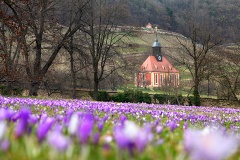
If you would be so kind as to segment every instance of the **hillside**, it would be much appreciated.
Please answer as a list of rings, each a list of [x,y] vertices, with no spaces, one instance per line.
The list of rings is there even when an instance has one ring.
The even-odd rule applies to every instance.
[[[125,7],[126,11],[129,15],[128,18],[123,20],[119,25],[132,26],[136,26],[140,27],[144,26],[149,22],[157,26],[162,29],[166,30],[180,33],[186,36],[189,34],[186,30],[186,25],[190,17],[200,23],[207,24],[211,25],[212,28],[219,31],[224,38],[229,42],[239,40],[239,29],[238,27],[240,23],[239,19],[240,13],[240,1],[234,0],[193,0],[130,0],[132,1],[118,0],[122,3],[125,3]],[[60,9],[61,15],[58,19],[61,24],[66,25],[67,16],[69,11],[67,9],[66,4],[71,2],[71,0],[65,0],[63,4],[59,3],[61,10]],[[109,0],[107,1],[111,2],[114,0]],[[107,2],[106,0],[103,2]]]
[[[162,51],[164,56],[180,71],[180,83],[183,91],[187,91],[184,93],[187,93],[193,85],[192,81],[192,77],[189,71],[186,66],[178,62],[184,57],[182,48],[178,40],[180,40],[185,43],[189,42],[189,39],[178,33],[172,32],[165,30],[160,29],[158,32],[158,39],[162,47]],[[155,33],[152,31],[144,30],[139,33],[137,38],[135,37],[129,44],[128,50],[123,50],[124,56],[130,63],[133,67],[128,70],[124,70],[120,73],[128,79],[127,84],[133,84],[134,80],[134,73],[136,73],[140,66],[146,59],[152,51],[151,47],[156,37]],[[239,66],[236,65],[240,62],[239,56],[240,58],[239,48],[236,44],[232,44],[227,44],[219,46],[218,49],[221,48],[221,50],[211,51],[211,57],[214,57],[215,64],[221,63],[221,59],[225,59],[224,60],[223,68],[230,68],[225,71],[235,73],[234,76],[238,74],[239,70]],[[207,79],[203,81],[201,88],[201,93],[206,94],[210,92],[216,94],[217,90],[215,82],[218,81],[218,77],[216,74],[219,70],[217,66],[215,66],[214,71],[210,71],[213,81],[210,83]],[[188,62],[189,64],[193,61],[190,58]],[[198,47],[201,47],[200,43]]]
[[[156,35],[153,30],[141,30],[137,37],[135,37],[129,41],[128,42],[128,46],[125,50],[125,48],[122,49],[122,51],[126,58],[127,57],[132,57],[130,56],[139,57],[147,57],[152,51],[152,45],[156,38]],[[183,40],[187,40],[187,38],[180,34],[173,32],[171,32],[166,30],[158,29],[158,41],[160,42],[164,56],[169,57],[178,57],[181,49],[181,47],[178,41],[178,39]]]
[[[225,37],[225,39],[229,41],[233,41],[233,39],[240,39],[236,37],[239,33],[238,27],[240,23],[239,19],[240,11],[240,1],[232,0],[224,1],[226,0],[218,0],[214,1],[204,0],[170,0],[134,0],[132,1],[128,1],[131,17],[130,24],[143,26],[149,22],[153,24],[158,26],[163,29],[181,33],[187,36],[188,34],[185,30],[186,24],[188,19],[192,18],[202,23],[208,22],[213,27],[221,32],[221,35]]]

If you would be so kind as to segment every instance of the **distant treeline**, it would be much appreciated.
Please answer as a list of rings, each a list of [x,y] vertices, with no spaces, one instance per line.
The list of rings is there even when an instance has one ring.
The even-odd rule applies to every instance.
[[[217,1],[211,0],[130,0],[126,2],[126,9],[130,15],[127,20],[123,20],[121,25],[145,27],[149,22],[154,26],[158,26],[158,28],[180,33],[186,36],[188,36],[185,31],[186,27],[185,20],[189,18],[188,16],[192,17],[198,21],[207,21],[212,24],[212,28],[217,28],[222,31],[222,36],[232,42],[234,39],[238,38],[239,32],[238,26],[240,26],[240,2],[235,0],[215,0]],[[61,20],[60,21],[64,22],[66,18],[65,16],[60,16]],[[63,13],[69,11],[62,9],[63,15],[68,15]],[[62,5],[61,8],[65,8]]]
[[[218,28],[222,31],[222,35],[227,39],[231,40],[236,39],[239,34],[239,30],[237,26],[240,26],[240,1],[232,0],[219,0],[215,1],[211,0],[132,0],[127,2],[129,6],[129,9],[131,14],[131,18],[126,25],[135,25],[144,26],[148,23],[158,26],[160,28],[184,34],[186,36],[184,32],[185,24],[185,20],[189,15],[194,17],[197,20],[205,20],[212,24],[214,28]]]

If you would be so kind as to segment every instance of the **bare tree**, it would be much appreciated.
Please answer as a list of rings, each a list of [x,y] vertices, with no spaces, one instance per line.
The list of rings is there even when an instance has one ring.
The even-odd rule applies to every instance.
[[[81,33],[77,32],[69,38],[69,40],[64,43],[64,49],[69,53],[70,59],[70,69],[71,75],[72,93],[72,97],[74,100],[77,96],[77,91],[76,93],[77,85],[77,73],[86,67],[86,64],[87,54],[83,53],[83,51],[84,50],[80,49],[84,47],[80,42],[79,38]],[[71,0],[73,1],[63,1],[63,4],[60,6],[64,7],[61,12],[66,13],[68,13],[66,17],[65,13],[60,19],[66,19],[66,20],[62,22],[68,26],[70,25],[70,27],[73,20],[74,12],[78,9],[74,8],[76,7],[75,1],[76,3],[76,0]],[[80,60],[80,64],[79,62]]]
[[[240,47],[235,44],[232,46],[230,46],[226,48],[220,47],[217,49],[219,56],[217,57],[218,61],[218,62],[215,68],[214,81],[218,83],[220,86],[221,91],[217,95],[221,98],[226,98],[230,100],[235,100],[240,104],[239,96],[240,92],[240,62],[239,53]]]
[[[52,64],[64,44],[82,25],[81,23],[78,23],[82,16],[82,9],[88,2],[87,0],[80,3],[76,3],[77,9],[74,13],[72,20],[69,26],[65,27],[59,25],[56,21],[57,8],[55,6],[57,1],[51,0],[41,0],[37,1],[31,0],[20,0],[18,1],[4,0],[3,3],[11,9],[11,16],[15,17],[17,24],[22,28],[27,28],[28,32],[28,36],[24,35],[21,36],[21,40],[24,44],[23,51],[25,61],[25,65],[26,71],[28,78],[29,83],[30,81],[29,94],[31,96],[36,96],[40,85],[43,79],[49,68]],[[44,53],[44,49],[46,49],[46,45],[55,40],[49,47],[50,49],[45,52]],[[58,36],[59,32],[64,33],[62,37]],[[46,62],[43,61],[44,57]]]
[[[110,75],[115,69],[114,69],[107,73],[106,70],[106,65],[110,60],[119,55],[119,53],[116,48],[124,41],[124,37],[129,36],[129,29],[124,29],[117,27],[122,24],[122,21],[126,19],[128,15],[128,12],[126,8],[124,0],[110,1],[112,0],[91,0],[87,8],[84,12],[85,14],[82,20],[84,24],[84,28],[79,28],[83,33],[82,41],[86,48],[90,54],[93,72],[94,89],[93,98],[97,100],[98,91],[99,87],[99,83],[106,77]],[[116,60],[114,64],[115,66],[119,65],[117,61]]]
[[[16,23],[14,18],[8,15],[9,9],[10,8],[8,8],[2,4],[0,4],[0,18],[1,16],[0,23],[0,81],[4,81],[7,85],[7,89],[5,94],[12,94],[13,86],[11,85],[17,85],[17,87],[20,87],[20,80],[24,78],[23,69],[23,58],[21,55],[22,42],[20,41],[21,35],[26,33],[24,31],[22,34],[22,30],[18,24]]]
[[[189,38],[190,40],[186,42],[188,43],[181,41],[183,40],[178,39],[180,45],[181,45],[184,52],[182,53],[186,55],[182,57],[181,63],[185,65],[187,65],[186,66],[190,72],[193,80],[194,85],[193,86],[193,94],[195,102],[194,101],[195,105],[200,105],[200,98],[199,87],[200,83],[205,77],[207,70],[207,66],[209,67],[208,63],[210,63],[209,58],[208,60],[208,55],[211,54],[211,49],[218,45],[221,41],[215,41],[212,37],[211,33],[206,33],[206,31],[201,29],[201,28],[196,27],[193,23],[191,27],[190,25],[190,29],[191,33]]]
[[[208,64],[210,63],[209,59],[208,59],[212,52],[211,51],[214,47],[218,45],[223,39],[219,38],[218,27],[211,23],[211,19],[208,14],[197,9],[200,4],[198,1],[194,0],[189,4],[190,7],[182,14],[186,21],[182,22],[184,25],[183,31],[184,29],[185,34],[190,40],[185,40],[177,38],[180,45],[181,45],[183,52],[181,63],[185,65],[189,70],[191,74],[193,81],[193,87],[194,105],[200,105],[200,99],[199,86],[201,82],[205,77],[205,72],[206,74]]]

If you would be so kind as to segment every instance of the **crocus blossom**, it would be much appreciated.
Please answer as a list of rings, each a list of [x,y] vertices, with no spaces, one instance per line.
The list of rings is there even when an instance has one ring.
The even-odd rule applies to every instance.
[[[9,120],[10,120],[13,115],[14,115],[14,111],[10,109],[2,108],[0,110],[0,120],[6,120],[4,119]]]
[[[47,140],[50,146],[60,152],[65,151],[66,151],[68,147],[70,144],[70,139],[63,135],[58,131],[52,131],[51,133],[50,131],[47,137]]]
[[[0,140],[3,139],[5,133],[7,128],[7,123],[4,121],[0,121]]]
[[[83,115],[83,117],[79,123],[78,130],[77,134],[79,138],[81,143],[87,143],[87,142],[89,139],[92,133],[92,130],[94,126],[94,116],[91,114],[85,114],[87,115]]]
[[[39,124],[38,128],[37,129],[37,136],[40,142],[41,141],[46,137],[46,136],[48,132],[52,126],[54,122],[54,119],[50,117],[48,117],[44,123]]]
[[[184,141],[185,151],[189,153],[192,160],[221,160],[226,158],[236,151],[240,141],[236,138],[237,137],[227,135],[222,133],[221,130],[217,130],[215,129],[213,130],[209,127],[204,128],[206,129],[200,130],[195,130],[189,129],[185,131],[184,136]]]
[[[18,137],[22,136],[22,134],[28,130],[28,121],[30,114],[31,114],[30,109],[26,108],[24,108],[19,111],[19,115],[17,123],[15,127],[15,135]]]
[[[98,130],[101,132],[104,126],[104,121],[101,120],[98,124]]]
[[[177,125],[175,121],[172,121],[167,124],[167,125],[169,128],[172,133],[177,127]]]
[[[163,130],[163,127],[158,125],[157,127],[156,125],[156,131],[159,135]]]
[[[7,151],[10,145],[9,140],[5,139],[4,138],[1,142],[0,140],[0,150],[5,151]]]
[[[97,131],[97,134],[96,132],[93,138],[93,144],[95,144],[95,145],[99,143],[100,135]]]
[[[77,132],[77,130],[79,122],[78,114],[73,114],[70,119],[68,127],[68,131],[71,135],[75,135]]]
[[[125,149],[127,148],[130,152],[135,148],[136,148],[140,151],[142,151],[144,148],[149,142],[149,138],[151,134],[151,130],[147,127],[143,127],[141,128],[132,121],[126,120],[123,124],[115,127],[114,130],[114,135],[116,142],[120,148]]]

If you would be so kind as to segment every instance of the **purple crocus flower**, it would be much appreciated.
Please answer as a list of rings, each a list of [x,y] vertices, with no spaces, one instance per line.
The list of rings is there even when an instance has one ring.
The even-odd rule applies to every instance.
[[[65,116],[67,117],[71,117],[74,113],[74,110],[73,109],[69,109],[68,111],[67,109],[67,112]]]
[[[126,137],[123,131],[124,127],[124,126],[117,125],[119,126],[115,126],[113,133],[117,144],[120,149],[123,149],[129,147],[127,146],[131,144],[128,144],[133,142],[129,141],[128,137]]]
[[[4,119],[10,120],[11,118],[15,113],[13,110],[9,109],[1,108],[0,111],[0,120],[6,120]]]
[[[104,122],[106,122],[108,118],[108,115],[105,115],[103,119]]]
[[[54,119],[49,117],[48,117],[44,123],[39,124],[38,128],[37,129],[37,136],[40,142],[41,141],[45,138],[45,137],[52,126],[54,122]]]
[[[27,123],[28,122],[22,119],[19,119],[15,127],[15,133],[16,137],[19,137],[23,135],[23,134],[26,130],[28,126]]]
[[[177,125],[175,121],[172,121],[167,124],[167,125],[169,128],[172,133],[177,127]]]
[[[1,141],[0,144],[0,150],[5,151],[7,151],[10,145],[9,140],[5,139]]]
[[[158,125],[156,128],[156,132],[159,134],[162,133],[163,129],[163,127]]]
[[[186,130],[188,127],[188,123],[186,122],[184,122],[183,130],[184,128]]]
[[[38,116],[32,114],[32,116],[31,114],[28,120],[28,122],[31,126],[32,125],[36,124],[38,120]]]
[[[135,142],[136,148],[139,149],[137,150],[142,152],[146,146],[153,138],[153,134],[151,132],[151,127],[149,125],[145,125],[147,126],[142,127],[139,133]]]
[[[67,126],[69,123],[70,118],[71,118],[74,113],[74,110],[72,109],[68,109],[65,116],[63,118],[64,124],[65,122]]]
[[[44,113],[40,115],[40,123],[44,123],[48,117],[49,116],[45,113]]]
[[[98,124],[98,130],[101,132],[104,126],[104,121],[101,120]]]
[[[84,116],[79,124],[78,129],[78,134],[77,132],[79,139],[80,139],[81,143],[87,143],[88,140],[92,133],[92,130],[94,126],[94,116],[91,114],[88,114],[84,115]]]
[[[151,134],[151,130],[150,127],[146,126],[145,126],[142,128],[141,128],[133,122],[131,121],[126,120],[123,124],[115,126],[113,134],[114,134],[114,137],[119,148],[123,149],[127,149],[131,152],[130,153],[132,152],[134,148],[137,148],[141,152],[150,141]]]
[[[164,142],[164,140],[162,139],[158,139],[156,143],[156,145],[162,145]]]
[[[127,118],[125,115],[121,115],[120,118],[119,118],[121,123],[125,123],[123,122],[128,119]]]
[[[200,130],[193,130],[189,129],[185,130],[184,137],[184,143],[185,151],[189,153],[191,159],[198,160],[203,160],[201,159],[208,160],[222,160],[227,158],[228,157],[237,150],[239,144],[239,140],[233,136],[226,135],[221,132],[220,130],[216,130],[216,129],[213,130],[209,127],[204,128],[206,129]]]
[[[47,137],[47,141],[51,147],[55,149],[60,152],[65,151],[66,151],[68,147],[70,144],[70,140],[68,138],[61,134],[61,132],[57,131],[52,131],[54,132],[49,132],[48,136]]]
[[[14,130],[16,137],[19,137],[23,135],[23,133],[27,131],[28,129],[28,120],[31,112],[30,111],[28,108],[24,108],[19,111],[19,115],[17,123],[15,127],[15,132]]]
[[[0,120],[4,120],[6,117],[6,110],[8,109],[1,108],[0,111]]]
[[[93,144],[95,144],[95,145],[99,143],[100,135],[97,131],[97,134],[96,132],[93,138]]]
[[[155,122],[155,125],[158,125],[160,120],[158,118]]]
[[[57,123],[56,123],[52,129],[55,131],[62,132],[63,130],[63,126],[61,124]]]

